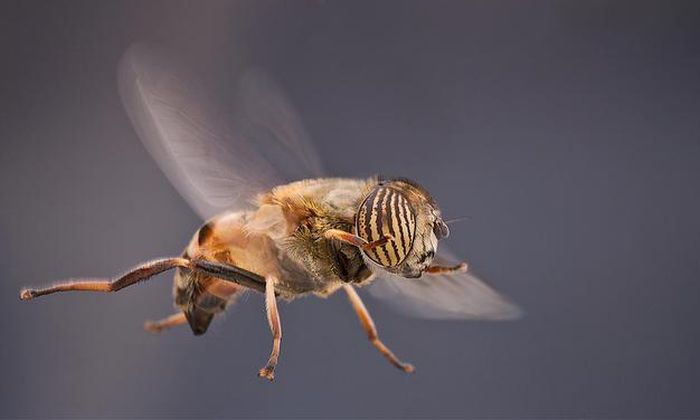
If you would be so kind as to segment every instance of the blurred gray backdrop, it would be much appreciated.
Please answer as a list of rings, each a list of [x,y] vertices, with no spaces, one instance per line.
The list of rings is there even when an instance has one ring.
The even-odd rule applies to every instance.
[[[699,2],[547,1],[383,2],[4,1],[0,5],[0,198],[0,416],[17,417],[700,417],[700,308],[700,6]],[[433,192],[447,218],[470,217],[453,228],[449,243],[496,287],[522,305],[527,315],[522,321],[499,323],[421,321],[398,316],[368,297],[367,303],[386,343],[418,370],[412,377],[395,370],[369,345],[344,295],[324,300],[308,298],[281,307],[285,340],[274,385],[255,377],[270,351],[270,337],[260,296],[250,294],[200,338],[184,327],[155,337],[141,330],[142,321],[171,313],[170,275],[113,295],[74,294],[20,303],[18,289],[72,276],[113,275],[150,258],[179,253],[201,222],[172,188],[137,139],[118,98],[115,70],[120,55],[134,41],[159,42],[177,51],[182,60],[198,65],[224,96],[232,95],[236,75],[252,64],[269,70],[289,92],[332,174],[346,176],[397,175],[415,178]]]

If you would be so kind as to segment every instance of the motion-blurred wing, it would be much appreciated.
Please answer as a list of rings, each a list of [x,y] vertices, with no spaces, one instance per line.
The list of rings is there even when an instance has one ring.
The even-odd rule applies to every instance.
[[[259,72],[249,72],[242,77],[237,91],[236,112],[226,115],[218,112],[201,89],[194,83],[188,82],[178,70],[178,64],[151,48],[140,45],[131,47],[122,58],[119,69],[120,94],[129,116],[141,140],[171,182],[199,215],[207,219],[225,210],[238,210],[247,208],[256,195],[278,185],[292,180],[320,176],[322,171],[320,161],[292,107],[276,85]]]
[[[398,312],[410,316],[431,319],[466,319],[507,320],[519,318],[522,314],[521,310],[470,272],[445,275],[434,275],[424,274],[421,278],[415,279],[405,278],[381,271],[368,289],[373,296],[382,300]],[[448,251],[440,250],[434,263],[441,265],[454,265],[458,262]]]

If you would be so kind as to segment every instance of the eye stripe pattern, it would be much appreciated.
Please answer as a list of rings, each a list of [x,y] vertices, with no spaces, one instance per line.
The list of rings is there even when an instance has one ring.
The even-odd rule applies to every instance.
[[[403,261],[411,249],[415,232],[415,214],[409,202],[400,192],[393,188],[385,186],[381,186],[376,188],[368,195],[360,206],[356,218],[356,231],[359,236],[368,242],[374,242],[387,235],[393,238],[385,244],[364,252],[368,257],[379,264],[388,267],[395,267]]]
[[[388,200],[384,200],[389,204],[387,207],[387,215],[388,227],[391,237],[396,238],[398,229],[398,220],[395,214],[394,208],[397,194],[392,194]],[[401,255],[405,255],[405,253],[400,253],[399,249],[399,245],[398,241],[391,241],[387,243],[387,247],[392,254],[393,252],[394,260],[399,262]]]

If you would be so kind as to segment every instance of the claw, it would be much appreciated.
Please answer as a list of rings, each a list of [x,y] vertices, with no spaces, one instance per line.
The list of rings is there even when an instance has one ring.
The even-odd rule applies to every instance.
[[[411,373],[415,372],[415,368],[412,364],[408,363],[403,363],[399,366],[404,372],[409,373]]]
[[[144,330],[148,332],[154,333],[158,333],[161,332],[163,328],[157,322],[153,321],[146,321],[144,324]]]
[[[20,299],[23,300],[28,300],[32,299],[36,296],[34,291],[30,289],[22,289],[20,293]]]
[[[265,378],[272,382],[273,380],[274,382],[274,368],[268,367],[266,367],[259,370],[258,376],[262,378]]]

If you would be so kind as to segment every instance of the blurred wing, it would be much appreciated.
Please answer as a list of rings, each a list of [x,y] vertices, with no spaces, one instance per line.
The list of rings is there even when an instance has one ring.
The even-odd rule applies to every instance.
[[[320,176],[322,171],[320,162],[297,115],[276,85],[259,72],[249,72],[242,77],[238,88],[235,115],[225,115],[216,111],[201,88],[185,79],[177,70],[178,65],[155,50],[140,45],[131,47],[122,58],[119,69],[119,85],[123,103],[140,138],[169,180],[200,216],[207,219],[225,210],[239,210],[247,208],[256,195],[280,184],[296,179]]]
[[[368,288],[370,294],[386,302],[399,313],[410,316],[429,319],[466,319],[507,320],[519,318],[522,314],[521,310],[470,272],[445,275],[434,275],[424,274],[421,278],[415,279],[404,278],[383,271],[376,273],[377,278]],[[449,251],[439,250],[434,264],[445,265],[454,265],[459,262],[452,257]]]

